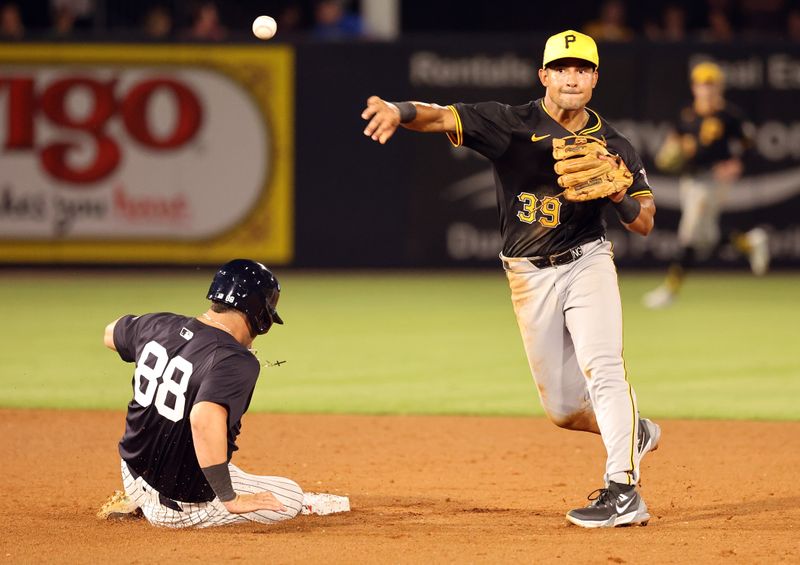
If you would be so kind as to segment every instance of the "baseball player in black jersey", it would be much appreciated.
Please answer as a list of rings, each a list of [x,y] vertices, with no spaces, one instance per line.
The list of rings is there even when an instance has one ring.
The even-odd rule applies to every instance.
[[[721,208],[732,183],[741,176],[743,166],[741,158],[749,142],[744,130],[742,113],[724,99],[724,74],[719,66],[709,61],[694,66],[690,75],[694,99],[692,105],[682,109],[676,130],[670,133],[656,158],[656,165],[664,171],[681,174],[679,190],[682,213],[678,229],[679,251],[663,284],[645,295],[643,302],[650,308],[663,308],[673,303],[684,281],[687,272],[696,262],[712,255],[722,244],[730,242],[734,248],[749,258],[751,268],[756,275],[766,274],[770,260],[767,233],[759,227],[744,233],[731,233],[721,237],[720,222]]]
[[[500,257],[510,285],[512,300],[530,366],[544,408],[551,421],[563,428],[600,434],[607,450],[604,486],[588,507],[571,510],[566,516],[571,523],[586,527],[609,527],[632,524],[646,524],[650,517],[643,499],[636,489],[642,455],[657,448],[661,433],[658,425],[638,416],[635,394],[627,379],[622,353],[622,318],[620,297],[610,243],[605,238],[604,208],[613,205],[626,229],[646,236],[653,227],[655,206],[641,161],[628,140],[587,105],[597,82],[599,58],[594,40],[571,29],[548,38],[539,75],[546,96],[517,107],[494,102],[442,106],[417,102],[389,103],[376,96],[370,97],[361,117],[368,121],[364,134],[382,144],[387,142],[399,126],[419,132],[444,132],[454,146],[467,146],[488,158],[494,167],[503,249]],[[615,157],[605,157],[615,169],[627,166],[632,177],[627,187],[604,198],[579,202],[566,200],[555,166],[556,141],[574,136],[592,136],[604,141]]]
[[[207,296],[212,303],[210,309],[197,318],[167,313],[123,316],[105,327],[104,345],[117,351],[122,360],[136,364],[132,383],[134,396],[128,406],[125,434],[119,444],[124,491],[113,496],[100,511],[100,517],[120,516],[140,512],[153,524],[166,527],[213,526],[250,521],[270,523],[295,517],[301,510],[305,494],[294,481],[280,477],[249,475],[230,462],[241,427],[240,419],[248,408],[260,370],[260,363],[249,349],[256,336],[267,333],[274,323],[283,324],[276,310],[281,287],[269,269],[255,261],[236,259],[222,266],[214,277]]]

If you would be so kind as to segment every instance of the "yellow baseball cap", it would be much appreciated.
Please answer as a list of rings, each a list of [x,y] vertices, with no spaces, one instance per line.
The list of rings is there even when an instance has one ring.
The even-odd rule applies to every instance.
[[[703,83],[720,84],[724,82],[724,74],[721,68],[717,64],[710,62],[704,62],[695,66],[691,71],[691,81],[694,83]]]
[[[591,62],[595,67],[599,67],[599,57],[596,43],[591,37],[582,33],[572,30],[567,30],[554,35],[548,38],[545,46],[542,66],[545,67],[550,63],[556,60],[564,58],[575,58]]]

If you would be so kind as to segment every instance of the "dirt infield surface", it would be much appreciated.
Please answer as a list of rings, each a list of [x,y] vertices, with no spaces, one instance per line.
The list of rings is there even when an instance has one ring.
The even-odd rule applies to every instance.
[[[585,503],[585,496],[599,485],[605,455],[598,437],[557,429],[543,419],[497,418],[247,415],[234,462],[248,471],[288,476],[307,490],[349,495],[353,512],[329,516],[304,516],[275,526],[245,525],[206,530],[169,530],[154,528],[144,521],[103,523],[93,516],[108,494],[121,486],[116,448],[124,423],[123,413],[0,410],[0,435],[2,442],[0,510],[3,524],[0,546],[1,562],[164,563],[566,563],[800,563],[800,423],[768,423],[663,421],[663,446],[644,460],[642,491],[653,516],[648,527],[588,530],[566,525],[564,511]]]

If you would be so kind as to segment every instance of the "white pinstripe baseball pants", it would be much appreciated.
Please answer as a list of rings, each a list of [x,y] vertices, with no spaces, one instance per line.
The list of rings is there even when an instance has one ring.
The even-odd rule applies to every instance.
[[[173,528],[221,526],[251,521],[268,524],[293,518],[301,512],[304,494],[298,484],[289,479],[281,477],[252,475],[244,472],[233,464],[229,463],[233,489],[238,494],[249,494],[268,490],[287,508],[283,512],[264,510],[242,514],[231,514],[217,497],[209,502],[192,503],[167,501],[168,507],[162,501],[163,497],[141,477],[134,478],[125,461],[121,459],[121,468],[124,487],[127,494],[141,509],[148,521],[157,526]]]

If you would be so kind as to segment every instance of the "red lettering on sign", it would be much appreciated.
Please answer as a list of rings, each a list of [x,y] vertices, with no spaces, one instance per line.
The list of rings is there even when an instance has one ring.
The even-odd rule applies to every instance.
[[[170,149],[181,146],[194,137],[200,125],[202,112],[199,102],[193,93],[185,85],[170,79],[152,79],[141,83],[132,88],[124,100],[122,107],[122,115],[127,129],[131,136],[142,144],[148,147],[162,149]],[[175,128],[171,135],[158,139],[152,134],[147,118],[147,109],[152,95],[160,89],[170,91],[176,100],[179,113]]]
[[[44,171],[59,181],[85,186],[105,179],[116,170],[122,159],[119,140],[112,138],[107,132],[108,123],[119,115],[131,138],[143,146],[159,151],[179,149],[194,138],[202,124],[202,108],[197,96],[187,85],[170,78],[150,78],[135,84],[125,93],[117,93],[117,80],[101,81],[87,76],[75,76],[57,80],[48,85],[37,98],[34,77],[0,77],[0,88],[7,91],[7,119],[8,129],[4,143],[5,150],[38,150]],[[52,124],[63,130],[83,133],[89,136],[94,146],[94,158],[87,164],[77,165],[69,157],[83,141],[68,139],[57,139],[41,148],[36,142],[36,120],[40,114]],[[173,131],[160,137],[153,133],[148,112],[153,95],[160,90],[170,93],[174,99],[177,115]],[[76,90],[83,90],[90,95],[90,110],[81,117],[70,114],[67,101]]]
[[[113,191],[113,207],[115,211],[129,221],[137,221],[141,220],[179,222],[187,220],[189,215],[188,204],[185,195],[179,194],[171,198],[142,196],[135,196],[127,193],[123,185],[116,185]]]
[[[116,109],[113,95],[114,81],[104,83],[90,78],[71,78],[59,80],[51,84],[42,94],[40,105],[44,113],[52,123],[65,129],[85,132],[92,137],[96,145],[96,151],[94,161],[81,170],[69,164],[68,155],[70,151],[79,148],[76,142],[56,142],[42,148],[41,154],[42,165],[52,176],[61,180],[77,184],[86,184],[104,179],[116,169],[121,157],[117,143],[105,134],[104,128]],[[82,120],[69,115],[65,106],[67,96],[74,88],[83,88],[91,92],[92,99],[91,112]]]
[[[30,78],[13,78],[9,79],[0,79],[0,88],[7,87],[9,94],[7,108],[7,118],[8,130],[4,148],[10,150],[17,150],[32,149],[34,144],[34,120],[35,106],[34,81]]]

